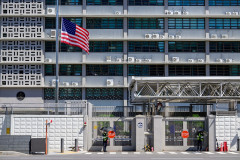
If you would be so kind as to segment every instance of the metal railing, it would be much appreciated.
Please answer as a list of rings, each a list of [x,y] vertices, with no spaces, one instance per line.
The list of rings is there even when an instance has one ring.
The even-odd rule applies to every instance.
[[[95,117],[133,117],[137,115],[138,115],[138,111],[137,113],[136,110],[135,106],[93,106],[92,112],[92,116]]]

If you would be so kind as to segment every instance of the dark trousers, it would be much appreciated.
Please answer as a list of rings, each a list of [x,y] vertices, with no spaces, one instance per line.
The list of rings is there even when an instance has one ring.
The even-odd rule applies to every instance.
[[[197,143],[197,151],[202,151],[202,143],[204,143],[200,140],[198,140]]]
[[[106,152],[107,142],[103,142],[103,151]]]

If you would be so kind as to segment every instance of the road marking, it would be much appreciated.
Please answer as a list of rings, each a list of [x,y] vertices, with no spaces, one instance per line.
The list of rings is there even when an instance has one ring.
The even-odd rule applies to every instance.
[[[140,152],[134,152],[134,154],[140,154]]]
[[[166,154],[163,152],[156,152],[159,154]]]
[[[122,154],[128,154],[128,152],[122,152]]]
[[[105,154],[103,152],[99,152],[96,154]]]
[[[215,154],[212,152],[205,152],[203,153],[210,154]]]
[[[197,152],[194,153],[197,154],[201,154],[203,153]]]
[[[187,152],[180,152],[183,154],[190,154]]]
[[[171,154],[178,154],[175,152],[168,152]]]
[[[89,152],[86,152],[88,153],[84,153],[87,154],[93,154]]]
[[[110,152],[110,154],[116,154],[116,152]]]
[[[221,154],[225,154],[227,153],[221,152],[217,152],[216,153]]]
[[[233,152],[229,152],[227,153],[234,154],[238,154],[240,153]]]
[[[144,152],[147,154],[154,154],[151,152]]]

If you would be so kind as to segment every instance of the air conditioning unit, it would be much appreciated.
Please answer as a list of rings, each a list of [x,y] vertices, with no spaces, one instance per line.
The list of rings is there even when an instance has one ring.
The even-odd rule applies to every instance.
[[[237,12],[232,12],[232,15],[239,15],[239,13]]]
[[[115,15],[121,15],[121,11],[115,11]]]
[[[116,58],[116,62],[122,62],[122,58]]]
[[[233,62],[233,59],[226,59],[226,62],[229,63]]]
[[[216,62],[221,62],[222,64],[223,60],[224,59],[216,59]]]
[[[217,37],[218,39],[217,34],[211,34],[211,38],[213,39],[217,39]]]
[[[183,15],[189,15],[189,12],[185,11],[183,11]]]
[[[165,13],[168,15],[173,15],[173,11],[166,10]]]
[[[56,14],[56,12],[55,8],[47,8],[47,14],[52,15]]]
[[[52,59],[51,58],[47,58],[46,57],[45,62],[51,63],[52,61]]]
[[[176,37],[173,35],[169,35],[169,39],[174,39]]]
[[[50,36],[51,38],[55,38],[56,36],[56,30],[52,29],[54,30],[51,30]]]
[[[134,57],[128,57],[128,62],[132,63],[136,60],[135,59]]]
[[[159,39],[159,34],[153,34],[152,37],[154,39]]]
[[[152,34],[145,34],[145,39],[152,39]]]
[[[80,84],[77,82],[72,82],[72,86],[78,86]]]
[[[113,79],[107,79],[107,86],[113,86]]]
[[[188,59],[188,62],[193,63],[194,61],[194,59]]]
[[[143,61],[147,62],[151,62],[152,59],[146,59]]]
[[[227,39],[228,38],[228,34],[222,34],[222,39]]]
[[[202,63],[204,62],[204,59],[198,59],[197,62]]]
[[[142,62],[142,59],[136,59],[137,64],[138,63]]]
[[[107,62],[111,62],[111,56],[106,56],[106,60]]]
[[[160,40],[161,39],[164,39],[165,36],[163,35],[159,35]]]
[[[225,14],[227,15],[231,15],[231,12],[226,12]]]
[[[176,39],[181,39],[181,35],[176,35]]]
[[[69,86],[69,82],[63,82],[64,87],[65,86]]]
[[[181,15],[181,11],[174,11],[174,15]]]
[[[55,86],[56,84],[56,79],[53,79],[51,83],[52,86]]]
[[[172,62],[179,62],[179,57],[172,57]]]

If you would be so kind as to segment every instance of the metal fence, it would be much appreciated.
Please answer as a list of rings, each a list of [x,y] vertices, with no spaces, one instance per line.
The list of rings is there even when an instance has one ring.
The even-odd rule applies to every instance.
[[[136,110],[135,106],[93,106],[92,112],[92,116],[95,117],[133,117],[139,114]]]

